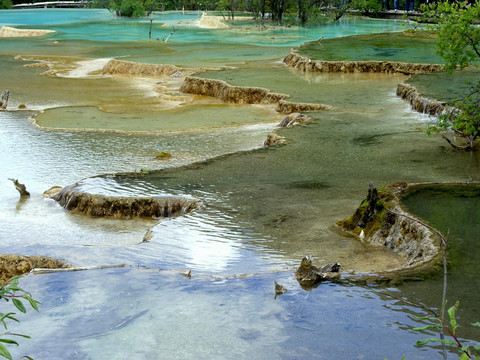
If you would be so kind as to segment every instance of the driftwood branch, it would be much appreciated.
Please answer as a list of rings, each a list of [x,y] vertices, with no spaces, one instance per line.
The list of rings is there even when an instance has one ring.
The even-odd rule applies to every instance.
[[[8,102],[9,96],[9,90],[6,90],[2,96],[0,103],[0,109],[2,110],[6,110]]]
[[[26,186],[23,184],[19,183],[17,179],[9,178],[9,180],[11,180],[13,182],[16,189],[20,194],[21,197],[29,197],[30,195],[30,193],[26,190]]]
[[[95,270],[111,268],[117,268],[124,267],[127,265],[125,264],[117,264],[115,265],[106,265],[98,266],[80,267],[58,268],[59,269],[39,268],[35,268],[30,271],[30,273],[35,274],[43,274],[61,272],[86,271],[84,270]]]
[[[30,271],[31,274],[43,274],[63,272],[88,271],[86,270],[97,270],[113,268],[122,268],[128,266],[127,264],[115,264],[111,265],[92,266],[82,267],[71,267],[54,269],[46,268],[35,268]],[[186,277],[191,278],[191,270],[174,270],[173,272],[180,274]],[[156,270],[167,271],[163,269],[158,269]]]
[[[175,29],[174,25],[172,28],[172,32],[164,39],[164,42],[167,42],[170,37],[178,30],[178,29],[179,28]]]
[[[464,146],[460,146],[453,143],[450,139],[443,135],[442,136],[454,149],[462,151],[469,151],[473,150],[473,147],[469,144]]]

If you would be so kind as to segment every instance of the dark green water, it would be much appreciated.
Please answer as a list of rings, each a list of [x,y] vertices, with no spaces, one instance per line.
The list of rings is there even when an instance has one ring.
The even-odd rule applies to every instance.
[[[460,332],[462,336],[478,338],[480,331],[469,324],[480,320],[480,312],[478,294],[480,287],[480,264],[478,260],[480,255],[480,185],[459,185],[448,186],[434,185],[423,187],[405,197],[402,201],[408,210],[426,221],[441,231],[448,239],[448,281],[447,292],[448,306],[452,306],[456,301],[460,301],[460,315],[462,319],[462,327]],[[431,287],[432,293],[422,291],[422,295],[418,293],[420,284],[413,285],[407,292],[412,291],[418,299],[428,304],[441,303],[441,291],[443,287],[433,285],[433,280],[428,280],[425,285]],[[443,277],[439,273],[438,281]]]

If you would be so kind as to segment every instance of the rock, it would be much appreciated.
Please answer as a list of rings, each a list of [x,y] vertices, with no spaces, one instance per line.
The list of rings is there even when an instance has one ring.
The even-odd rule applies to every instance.
[[[283,100],[280,100],[277,105],[276,110],[277,112],[285,114],[295,113],[300,112],[313,111],[328,110],[333,107],[329,105],[320,104],[306,103],[294,103]]]
[[[293,126],[293,125],[307,122],[311,120],[311,118],[306,115],[297,112],[293,112],[286,116],[278,126],[281,127],[288,127]]]
[[[353,215],[337,223],[340,228],[352,235],[359,238],[363,244],[382,247],[394,252],[406,260],[404,264],[390,272],[409,271],[415,267],[427,270],[435,266],[441,255],[441,238],[401,208],[400,198],[411,188],[404,182],[399,182],[378,190],[370,185],[367,197],[356,210]]]
[[[36,256],[7,255],[6,255],[0,254],[0,282],[3,284],[13,276],[22,275],[29,272],[35,268],[50,268],[48,269],[66,268],[70,266],[65,261],[46,257]]]
[[[334,281],[339,280],[341,276],[340,272],[341,268],[340,264],[337,263],[329,264],[319,268],[313,265],[312,257],[306,255],[302,260],[301,264],[294,274],[297,280],[302,288],[310,288],[324,281]]]
[[[288,97],[288,95],[275,93],[270,92],[268,89],[256,87],[247,87],[233,86],[221,80],[199,78],[197,77],[188,76],[185,80],[180,89],[181,92],[192,94],[215,97],[227,103],[254,104],[277,104],[280,100]]]
[[[63,188],[59,186],[54,186],[44,192],[43,195],[43,197],[48,198],[55,199],[55,196],[59,195],[58,194]]]
[[[127,75],[147,77],[168,77],[175,78],[201,71],[201,69],[189,68],[191,69],[184,68],[180,68],[174,65],[152,64],[139,63],[112,59],[103,67],[103,75]]]
[[[193,198],[185,197],[168,196],[162,197],[133,197],[110,196],[99,194],[92,194],[79,190],[76,184],[65,187],[59,191],[56,187],[46,191],[43,195],[58,201],[61,206],[70,211],[97,217],[108,217],[121,218],[144,217],[154,218],[167,217],[173,217],[185,214],[195,210],[201,206],[201,201]]]
[[[445,102],[440,102],[435,100],[429,99],[420,95],[415,87],[409,84],[401,83],[397,85],[396,95],[407,101],[411,104],[412,109],[418,112],[430,115],[439,115],[448,111],[452,111],[453,107],[448,106]]]
[[[173,156],[170,153],[166,152],[159,152],[158,154],[157,152],[156,159],[159,159],[164,160],[170,158]]]
[[[411,75],[428,72],[433,72],[443,70],[444,66],[437,64],[426,64],[399,62],[383,61],[326,61],[309,59],[308,57],[299,55],[292,49],[289,54],[283,59],[284,63],[293,68],[296,68],[304,72],[341,72],[345,73],[362,72],[391,73],[401,73],[407,75]]]
[[[268,135],[266,140],[264,142],[264,146],[266,147],[273,146],[277,145],[282,144],[285,142],[285,138],[281,136],[274,133],[272,133]]]
[[[293,112],[308,111],[314,111],[330,109],[331,106],[321,104],[293,103],[284,100],[289,97],[287,94],[274,93],[267,89],[258,87],[253,87],[233,86],[221,80],[209,79],[188,76],[185,80],[180,89],[184,93],[214,97],[227,103],[248,104],[276,105],[276,112],[288,114]]]
[[[276,300],[277,296],[284,294],[287,290],[284,286],[279,284],[275,281],[274,280],[275,291],[275,295],[274,297]]]

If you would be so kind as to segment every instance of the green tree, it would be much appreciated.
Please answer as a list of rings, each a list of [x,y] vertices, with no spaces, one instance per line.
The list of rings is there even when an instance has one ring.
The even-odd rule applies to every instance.
[[[437,53],[442,57],[446,64],[446,68],[451,74],[458,67],[462,68],[466,67],[469,63],[480,58],[480,27],[477,26],[480,19],[480,6],[477,0],[473,5],[463,6],[458,2],[441,2],[421,5],[423,16],[422,20],[429,23],[429,28],[438,32]]]
[[[22,300],[26,300],[32,308],[38,311],[38,302],[32,298],[30,294],[21,288],[19,286],[19,276],[15,276],[10,279],[4,284],[0,286],[0,300],[4,300],[7,302],[11,301],[15,308],[23,313],[26,313],[26,308],[22,301]],[[0,334],[0,356],[12,360],[12,357],[5,344],[10,345],[19,345],[17,341],[10,338],[13,337],[20,337],[29,338],[29,336],[21,334],[9,332],[7,323],[13,321],[20,322],[15,316],[15,312],[8,312],[6,313],[0,313],[0,321],[4,326],[6,332]],[[23,358],[31,359],[30,357],[26,356]]]
[[[0,0],[0,9],[11,9],[12,7],[12,1],[10,0]]]
[[[457,135],[466,140],[465,145],[460,145],[443,135],[444,139],[453,147],[456,149],[470,151],[478,150],[476,143],[480,136],[480,81],[472,86],[470,94],[463,99],[453,102],[453,107],[451,111],[438,116],[437,122],[428,126],[427,129],[427,134],[438,133],[450,129]]]
[[[133,17],[141,17],[146,15],[145,10],[143,5],[141,1],[137,0],[111,0],[108,9],[113,12],[118,16]]]
[[[438,31],[437,52],[446,63],[445,68],[452,75],[457,68],[463,69],[473,61],[480,59],[480,29],[477,24],[480,19],[480,7],[478,1],[471,5],[462,5],[456,2],[442,2],[422,5],[423,16],[422,20],[429,23],[429,29]],[[452,130],[454,134],[466,139],[466,144],[458,145],[453,141],[443,136],[454,148],[467,151],[477,150],[476,141],[480,135],[480,82],[473,84],[470,92],[465,98],[452,102],[453,110],[445,114],[439,116],[438,121],[427,128],[427,133],[438,133],[448,129]]]

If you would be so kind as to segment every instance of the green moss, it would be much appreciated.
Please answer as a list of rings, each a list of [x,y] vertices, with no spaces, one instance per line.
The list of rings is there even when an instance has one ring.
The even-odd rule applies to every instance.
[[[170,153],[166,152],[159,152],[158,154],[157,152],[156,159],[167,159],[173,156]]]

